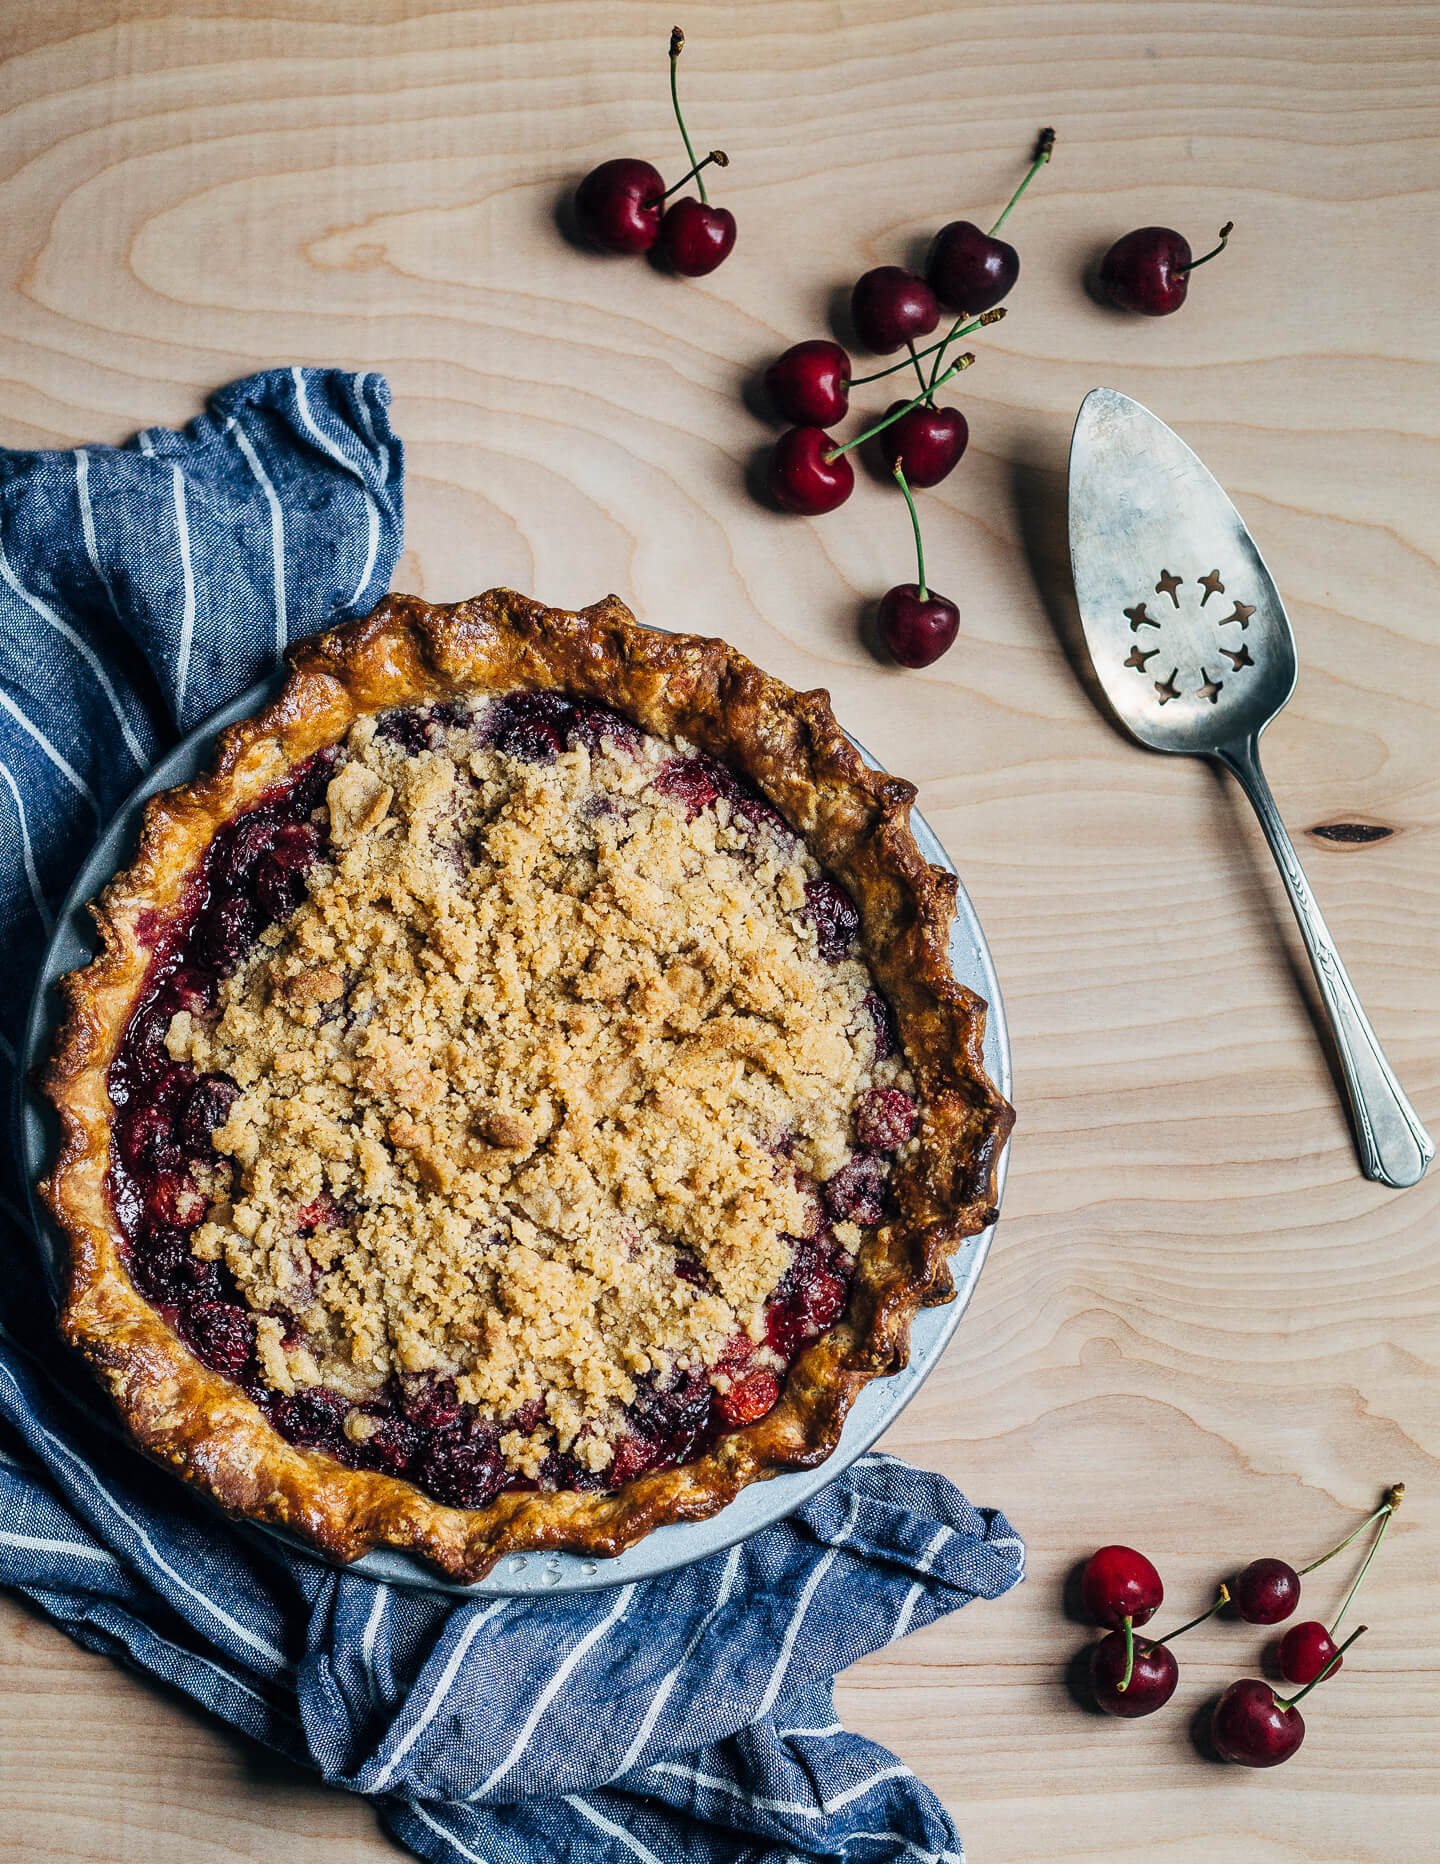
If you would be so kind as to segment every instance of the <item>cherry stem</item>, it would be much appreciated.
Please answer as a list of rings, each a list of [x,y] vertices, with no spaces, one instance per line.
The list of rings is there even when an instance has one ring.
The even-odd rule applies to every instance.
[[[1002,306],[986,313],[963,328],[964,318],[960,318],[945,337],[913,354],[920,360],[944,349],[956,337],[968,334],[975,330],[998,321],[1004,317],[1005,311]],[[882,379],[909,366],[910,358],[903,360],[866,376],[852,379],[850,384],[851,388]]]
[[[943,364],[944,351],[953,340],[976,329],[989,326],[1003,319],[1007,313],[1004,307],[994,307],[969,324],[965,322],[968,313],[962,313],[955,321],[947,335],[931,348],[939,352],[933,365],[930,391],[933,395],[936,384],[934,379]]]
[[[831,449],[823,455],[824,463],[828,464],[841,455],[852,450],[886,429],[908,412],[928,399],[928,393],[922,392],[842,445]],[[953,364],[932,388],[940,386],[975,362],[974,353],[965,353]]]
[[[1337,1614],[1331,1627],[1332,1638],[1353,1601],[1384,1538],[1398,1502],[1391,1499],[1394,1490],[1387,1492],[1387,1501],[1377,1513],[1382,1516],[1378,1531],[1352,1586]],[[1404,1485],[1399,1485],[1402,1494]]]
[[[920,601],[928,601],[928,590],[926,580],[922,538],[918,515],[912,493],[903,471],[903,456],[897,458],[893,471],[895,479],[906,501],[913,530],[917,557],[917,583]]]
[[[701,170],[712,163],[720,167],[728,167],[729,155],[719,150],[712,151],[688,173],[670,187],[659,197],[663,201],[693,179],[697,179]],[[703,186],[701,190],[703,200]]]
[[[1050,162],[1055,142],[1055,132],[1052,127],[1041,130],[1031,167],[1010,200],[990,229],[990,237],[994,237],[1019,201],[1041,167]]]
[[[1230,1593],[1226,1586],[1221,1584],[1215,1601],[1209,1608],[1187,1623],[1164,1637],[1154,1641],[1156,1646],[1166,1645],[1210,1618],[1230,1601]]]
[[[1124,1673],[1117,1686],[1118,1692],[1123,1693],[1127,1690],[1132,1678],[1135,1649],[1133,1623],[1130,1615],[1125,1615],[1123,1622],[1123,1628],[1125,1637],[1126,1657]]]
[[[907,347],[910,359],[913,365],[922,396],[929,397],[932,392],[922,368],[912,340],[907,340]]]
[[[1387,1516],[1398,1508],[1404,1496],[1405,1486],[1403,1482],[1392,1485],[1386,1492],[1381,1505],[1364,1521],[1330,1551],[1298,1570],[1301,1576],[1310,1573],[1344,1551],[1383,1515]]]
[[[1228,222],[1220,230],[1218,237],[1218,244],[1208,252],[1197,259],[1192,260],[1189,265],[1177,268],[1175,276],[1183,276],[1209,261],[1225,250],[1230,236],[1234,229],[1234,222]]]
[[[1355,1630],[1336,1651],[1334,1656],[1320,1672],[1294,1696],[1287,1700],[1276,1698],[1277,1706],[1288,1711],[1293,1708],[1337,1667],[1345,1651],[1362,1635],[1369,1629],[1363,1624]]]
[[[678,26],[672,29],[669,52],[671,97],[675,116],[697,184],[701,203],[708,204],[708,198],[703,179],[699,172],[703,164],[698,163],[685,125],[678,98],[677,74],[679,57],[685,43],[683,31]]]

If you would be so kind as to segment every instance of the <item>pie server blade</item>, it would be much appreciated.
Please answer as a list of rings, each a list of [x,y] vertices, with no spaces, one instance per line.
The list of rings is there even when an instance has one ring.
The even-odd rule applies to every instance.
[[[1149,410],[1116,390],[1101,387],[1088,394],[1076,419],[1069,469],[1069,539],[1077,603],[1096,677],[1117,717],[1141,743],[1157,751],[1207,756],[1234,773],[1254,807],[1285,884],[1331,1024],[1365,1176],[1400,1189],[1419,1181],[1435,1148],[1383,1054],[1318,908],[1261,770],[1257,740],[1294,691],[1297,670],[1296,641],[1273,580],[1243,521],[1218,483],[1190,448]]]

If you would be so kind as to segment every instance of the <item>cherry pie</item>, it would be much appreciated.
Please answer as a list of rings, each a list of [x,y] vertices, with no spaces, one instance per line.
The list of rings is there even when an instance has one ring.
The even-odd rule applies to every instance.
[[[868,770],[836,725],[824,693],[794,694],[720,642],[644,631],[614,598],[572,615],[499,590],[449,609],[391,596],[366,620],[298,645],[280,698],[223,736],[214,772],[149,804],[138,856],[96,906],[102,955],[64,982],[67,1012],[46,1081],[65,1138],[44,1194],[73,1246],[64,1332],[92,1360],[140,1443],[232,1511],[292,1529],[338,1559],[393,1545],[473,1580],[509,1551],[557,1547],[613,1555],[659,1524],[713,1514],[750,1481],[826,1458],[862,1385],[904,1364],[913,1312],[952,1293],[945,1258],[995,1216],[996,1166],[1013,1115],[982,1069],[983,1002],[951,977],[946,954],[955,884],[921,858],[908,826],[912,786]]]

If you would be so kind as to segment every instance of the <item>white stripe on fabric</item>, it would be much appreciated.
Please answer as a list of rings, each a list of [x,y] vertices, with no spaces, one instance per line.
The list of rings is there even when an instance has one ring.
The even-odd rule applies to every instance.
[[[624,1758],[610,1778],[617,1778],[630,1770],[638,1760],[666,1701],[698,1644],[728,1600],[738,1568],[742,1548],[738,1543],[730,1551],[722,1573],[714,1603],[690,1639],[676,1664],[661,1683]]]
[[[897,1778],[913,1778],[912,1770],[902,1764],[882,1771],[828,1801],[822,1800],[812,1805],[769,1798],[752,1794],[735,1782],[704,1773],[676,1762],[653,1763],[646,1771],[668,1774],[685,1779],[697,1786],[733,1797],[758,1810],[771,1811],[811,1819],[826,1817],[844,1805],[861,1796],[875,1786]]]
[[[21,844],[23,864],[34,905],[47,935],[53,928],[53,918],[40,883],[21,793],[14,777],[7,764],[0,760],[0,776],[10,791],[17,815]],[[7,1040],[6,1046],[13,1064],[18,1058]]]
[[[12,1531],[0,1530],[0,1543],[29,1551],[63,1553],[117,1567],[122,1563],[106,1550],[70,1541],[26,1536]],[[19,1464],[12,1463],[11,1467],[20,1468]]]
[[[470,1647],[483,1625],[507,1605],[509,1600],[502,1598],[496,1600],[470,1621],[446,1663],[437,1684],[420,1715],[380,1771],[374,1782],[363,1790],[369,1793],[381,1792],[403,1759],[438,1712]]]
[[[359,416],[367,438],[381,460],[381,484],[388,480],[390,470],[390,449],[388,445],[379,442],[366,400],[364,385],[368,379],[368,371],[354,376]]]
[[[368,526],[368,542],[366,559],[359,579],[348,601],[348,606],[354,606],[370,581],[378,552],[379,534],[379,510],[359,467],[347,459],[331,439],[324,434],[315,421],[309,407],[302,369],[293,365],[290,372],[296,393],[298,410],[304,424],[324,452],[357,480],[365,501]]]
[[[81,517],[83,539],[91,566],[105,591],[116,618],[120,620],[120,612],[110,580],[101,565],[88,482],[88,453],[84,447],[75,451],[77,491]]]
[[[801,1591],[796,1607],[782,1641],[781,1652],[764,1695],[753,1718],[758,1721],[769,1714],[780,1692],[784,1677],[803,1619],[816,1590],[836,1558],[840,1547],[854,1528],[858,1516],[859,1494],[852,1491],[849,1497],[847,1519],[824,1556],[814,1568]]]
[[[178,651],[176,712],[183,714],[189,675],[192,641],[196,607],[196,594],[191,560],[190,539],[184,479],[180,466],[172,463],[175,512],[181,557],[184,591],[184,602]]]
[[[285,580],[285,547],[283,510],[273,485],[253,445],[236,417],[232,416],[227,423],[227,431],[233,432],[242,453],[267,502],[270,515],[273,576],[276,656],[278,661],[283,655],[288,642],[288,619]]]
[[[843,1725],[838,1722],[827,1727],[812,1729],[799,1728],[777,1729],[777,1738],[783,1739],[800,1738],[825,1738],[834,1736],[845,1732]]]
[[[809,1818],[818,1818],[822,1816],[819,1805],[806,1806],[795,1802],[787,1802],[753,1795],[735,1783],[716,1776],[705,1774],[678,1762],[661,1762],[652,1764],[644,1771],[672,1775],[689,1781],[694,1786],[728,1795],[758,1809],[784,1812]]]
[[[141,1542],[154,1562],[171,1581],[207,1610],[234,1635],[285,1673],[293,1672],[295,1666],[274,1644],[250,1631],[221,1606],[191,1585],[165,1560],[144,1528],[121,1507],[90,1466],[60,1437],[42,1425],[37,1425],[43,1436],[85,1476],[118,1517],[124,1521]],[[10,1381],[19,1397],[24,1397],[21,1387],[8,1367],[0,1361],[0,1370]]]
[[[31,737],[50,760],[85,799],[99,818],[100,812],[98,802],[84,781],[45,734],[35,725],[6,692],[0,689],[0,704]]]
[[[390,1597],[389,1588],[381,1581],[376,1586],[376,1595],[369,1614],[362,1638],[362,1660],[366,1677],[367,1689],[372,1706],[378,1707],[380,1700],[378,1687],[373,1668],[375,1643],[380,1621]]]
[[[467,1796],[471,1800],[483,1798],[514,1766],[526,1748],[540,1720],[571,1674],[591,1648],[604,1637],[624,1613],[637,1588],[633,1582],[621,1588],[614,1609],[581,1639],[555,1673],[534,1704],[509,1755],[480,1786]]]
[[[357,605],[361,596],[368,586],[373,572],[378,552],[379,538],[379,510],[368,488],[362,487],[366,503],[368,523],[368,535],[367,554],[359,579],[350,598],[350,606]]]
[[[831,1799],[822,1801],[823,1810],[827,1816],[863,1795],[874,1787],[895,1779],[914,1778],[913,1771],[901,1763],[891,1768],[880,1772],[861,1783],[850,1788]]]
[[[623,1827],[605,1818],[594,1808],[578,1797],[566,1795],[565,1802],[604,1832],[618,1841],[647,1864],[661,1864],[661,1860]]]
[[[154,457],[154,447],[149,435],[149,430],[141,430],[136,437],[136,442],[142,454],[147,457]]]
[[[138,768],[145,769],[146,758],[125,714],[114,686],[94,650],[54,609],[20,583],[0,542],[0,576],[16,596],[44,621],[62,635],[85,661],[103,692],[118,722],[127,747]]]
[[[910,1588],[903,1603],[887,1643],[892,1644],[900,1640],[906,1634],[915,1607],[924,1590],[923,1583],[917,1580]],[[922,1574],[927,1573],[935,1556],[954,1531],[947,1525],[942,1525],[924,1551],[915,1570]]]
[[[430,1815],[418,1800],[406,1800],[405,1808],[414,1813],[439,1836],[471,1864],[489,1864],[481,1855],[471,1850],[447,1827],[441,1824]]]

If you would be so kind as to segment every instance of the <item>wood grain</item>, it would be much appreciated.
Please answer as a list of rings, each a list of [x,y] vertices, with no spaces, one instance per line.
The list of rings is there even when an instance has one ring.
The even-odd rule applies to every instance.
[[[1029,1584],[858,1666],[838,1690],[845,1718],[898,1750],[954,1807],[974,1864],[1414,1864],[1433,1857],[1439,1805],[1436,1570],[1439,1179],[1397,1196],[1359,1179],[1280,887],[1238,794],[1203,767],[1145,756],[1104,722],[1077,679],[1063,571],[1063,464],[1073,410],[1097,381],[1132,392],[1183,431],[1239,502],[1286,596],[1301,644],[1299,691],[1265,742],[1271,779],[1362,997],[1423,1118],[1440,1131],[1440,545],[1436,191],[1440,9],[1430,5],[777,3],[686,7],[692,130],[732,155],[723,191],[742,227],[735,258],[700,285],[577,253],[556,227],[557,200],[595,160],[634,151],[677,171],[663,73],[668,16],[641,4],[423,5],[403,0],[9,0],[0,23],[0,443],[59,447],[188,420],[209,389],[260,364],[296,360],[385,370],[410,458],[409,536],[399,586],[444,600],[503,580],[566,604],[616,590],[647,619],[722,633],[789,681],[830,686],[842,719],[920,791],[982,914],[1007,991],[1020,1117],[1003,1225],[971,1315],[889,1443],[1008,1510],[1032,1543]],[[929,674],[880,669],[857,640],[856,610],[910,570],[902,510],[866,477],[842,515],[815,524],[774,518],[745,493],[765,435],[743,392],[770,353],[823,327],[836,292],[869,264],[914,258],[940,221],[996,212],[1043,122],[1059,128],[1059,154],[1011,224],[1026,267],[1010,313],[961,385],[974,439],[961,470],[925,500],[932,575],[962,603],[964,638]],[[250,1749],[9,1602],[0,1605],[0,1853],[26,1859],[355,1861],[395,1855],[365,1810]],[[1062,1579],[1078,1557],[1111,1537],[1145,1544],[1186,1616],[1230,1565],[1259,1552],[1313,1556],[1401,1476],[1411,1497],[1368,1587],[1370,1634],[1314,1709],[1304,1753],[1280,1774],[1252,1776],[1200,1762],[1186,1735],[1190,1712],[1258,1655],[1251,1632],[1209,1626],[1190,1639],[1177,1703],[1154,1723],[1111,1725],[1072,1704],[1063,1677],[1085,1634],[1062,1615]],[[1199,242],[1230,217],[1237,235],[1173,320],[1120,320],[1086,299],[1081,272],[1118,231],[1164,220]],[[1368,844],[1304,834],[1335,821],[1393,828]]]

